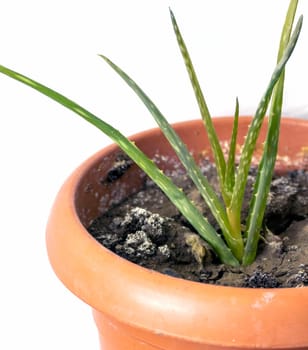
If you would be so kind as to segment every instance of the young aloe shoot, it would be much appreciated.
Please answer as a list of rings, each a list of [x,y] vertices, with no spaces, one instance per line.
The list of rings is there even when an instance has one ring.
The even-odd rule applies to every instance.
[[[225,159],[206,103],[189,54],[174,15],[170,9],[171,20],[178,44],[193,88],[208,137],[210,141],[218,176],[223,201],[218,197],[185,145],[166,119],[153,102],[131,78],[109,59],[105,55],[100,55],[136,93],[154,118],[176,153],[178,157],[220,226],[223,237],[217,233],[207,220],[179,188],[132,142],[110,125],[73,101],[53,90],[31,79],[4,66],[0,65],[0,72],[35,89],[71,110],[98,128],[115,142],[162,190],[196,230],[212,247],[223,263],[234,266],[251,264],[255,258],[268,194],[277,154],[281,113],[285,66],[295,47],[301,30],[303,18],[300,17],[292,34],[292,29],[298,1],[291,0],[283,27],[276,66],[259,104],[248,131],[237,169],[235,165],[235,154],[238,122],[239,116],[239,104],[237,99],[232,133],[228,158]],[[271,99],[271,106],[269,116],[269,124],[262,158],[259,166],[248,216],[245,221],[245,231],[242,233],[241,214],[243,198],[252,158],[258,136]]]

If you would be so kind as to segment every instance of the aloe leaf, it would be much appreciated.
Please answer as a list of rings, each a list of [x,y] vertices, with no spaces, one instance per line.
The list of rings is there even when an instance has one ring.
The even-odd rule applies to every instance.
[[[277,155],[282,107],[285,71],[283,72],[280,77],[277,84],[274,89],[269,117],[269,122],[267,134],[262,157],[259,167],[249,211],[247,223],[247,230],[245,234],[247,241],[245,247],[245,251],[242,264],[247,265],[251,263],[255,260],[259,238],[268,196]],[[281,59],[284,50],[289,42],[295,15],[298,1],[296,0],[290,2],[289,8],[286,17],[281,36],[277,61]]]
[[[174,30],[181,53],[183,57],[188,74],[196,97],[199,107],[201,115],[207,131],[213,154],[216,166],[222,194],[225,201],[227,196],[226,192],[224,188],[225,171],[226,167],[225,161],[221,147],[215,129],[213,125],[212,119],[210,114],[194,68],[188,51],[178,26],[175,17],[173,13],[170,8],[170,14]]]
[[[273,91],[274,87],[284,70],[284,68],[294,49],[301,30],[303,17],[301,16],[298,21],[293,34],[282,56],[273,73],[267,88],[260,102],[255,115],[249,128],[242,152],[236,178],[230,207],[228,209],[228,215],[232,226],[233,224],[237,229],[240,225],[240,215],[243,199],[248,173],[251,163],[252,156],[265,114]]]
[[[76,103],[55,91],[25,76],[0,65],[0,72],[8,76],[29,86],[62,105],[71,110],[84,119],[95,126],[108,136],[161,188],[161,189],[197,231],[213,248],[223,262],[232,266],[238,266],[238,262],[224,242],[222,238],[218,235],[214,229],[179,188],[155,165],[153,161],[148,158],[137,146],[117,130]]]
[[[236,98],[236,106],[234,116],[234,120],[232,134],[229,148],[228,161],[227,159],[226,169],[225,182],[224,186],[225,186],[227,192],[230,193],[229,197],[231,198],[231,193],[232,193],[235,181],[235,162],[236,146],[238,127],[239,109],[239,105],[238,98]],[[227,207],[230,203],[226,203]]]
[[[243,254],[243,249],[244,249],[241,236],[237,237],[232,233],[226,212],[224,207],[213,189],[206,179],[203,175],[186,146],[153,102],[130,77],[108,58],[102,55],[100,55],[120,76],[133,90],[143,102],[152,115],[177,155],[187,172],[199,191],[201,195],[207,204],[222,230],[224,236],[233,254],[239,259],[241,259]]]

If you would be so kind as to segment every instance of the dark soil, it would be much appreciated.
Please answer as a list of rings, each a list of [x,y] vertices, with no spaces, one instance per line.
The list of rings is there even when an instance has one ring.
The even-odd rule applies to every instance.
[[[103,245],[117,254],[139,265],[171,276],[210,284],[257,288],[297,287],[308,286],[308,171],[301,170],[291,172],[282,176],[275,176],[272,182],[264,222],[264,227],[260,241],[258,256],[255,262],[247,267],[231,268],[220,263],[211,249],[198,235],[185,219],[160,190],[146,176],[143,189],[136,193],[95,220],[89,228],[89,232]],[[220,229],[195,188],[184,172],[180,169],[169,174],[199,208],[217,230]],[[214,187],[218,189],[215,169],[209,161],[205,160],[201,166],[203,171]],[[121,169],[113,170],[109,181],[115,181],[132,163],[125,164],[125,159],[121,159]],[[247,212],[251,189],[246,192],[246,199],[242,214],[243,218]],[[252,169],[248,179],[249,189],[254,182],[255,169]]]

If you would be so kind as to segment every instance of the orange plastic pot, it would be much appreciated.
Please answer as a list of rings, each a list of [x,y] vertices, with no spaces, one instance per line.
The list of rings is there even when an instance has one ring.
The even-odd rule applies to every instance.
[[[170,277],[138,266],[119,257],[99,244],[90,236],[85,228],[100,212],[107,210],[111,203],[125,197],[140,187],[141,183],[137,167],[133,166],[120,178],[111,184],[104,180],[119,150],[112,144],[96,154],[83,163],[65,182],[58,195],[52,209],[47,228],[47,244],[50,261],[56,273],[68,289],[92,307],[99,334],[102,350],[147,350],[162,349],[175,350],[236,349],[308,349],[308,287],[289,289],[246,289],[208,285]],[[283,118],[279,152],[279,159],[288,160],[294,156],[297,160],[292,163],[294,167],[302,156],[303,147],[308,145],[308,121]],[[201,120],[175,124],[175,128],[197,157],[208,149],[208,143]],[[156,153],[174,155],[159,130],[153,129],[136,135],[132,138],[152,158]],[[229,140],[232,124],[232,118],[216,118],[214,123],[221,140]],[[239,140],[241,142],[251,119],[247,117],[240,117]],[[173,165],[164,163],[164,169]]]

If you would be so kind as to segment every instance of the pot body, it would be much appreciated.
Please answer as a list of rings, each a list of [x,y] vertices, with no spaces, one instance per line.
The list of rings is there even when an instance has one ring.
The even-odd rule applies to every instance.
[[[120,177],[114,181],[108,181],[108,174],[120,152],[116,145],[111,145],[91,157],[78,168],[63,185],[55,201],[47,226],[47,245],[50,262],[59,278],[76,295],[92,307],[99,334],[102,350],[143,350],[166,349],[170,350],[243,349],[308,349],[308,287],[293,289],[248,289],[216,286],[187,281],[160,274],[140,267],[119,257],[96,242],[85,229],[94,218],[114,204],[140,188],[143,180],[139,169],[134,164]],[[308,146],[308,122],[300,119],[282,118],[278,167],[283,168],[287,163],[292,169],[303,165],[303,147]],[[175,124],[175,128],[197,159],[210,149],[202,122],[198,120]],[[157,128],[132,136],[138,146],[152,158],[157,154],[175,156],[168,143]],[[229,141],[232,129],[232,118],[225,117],[212,120],[221,141]],[[242,143],[252,118],[240,116],[238,142]],[[266,131],[266,124],[262,130],[259,141],[261,145]],[[174,162],[160,164],[163,169],[171,168]]]

